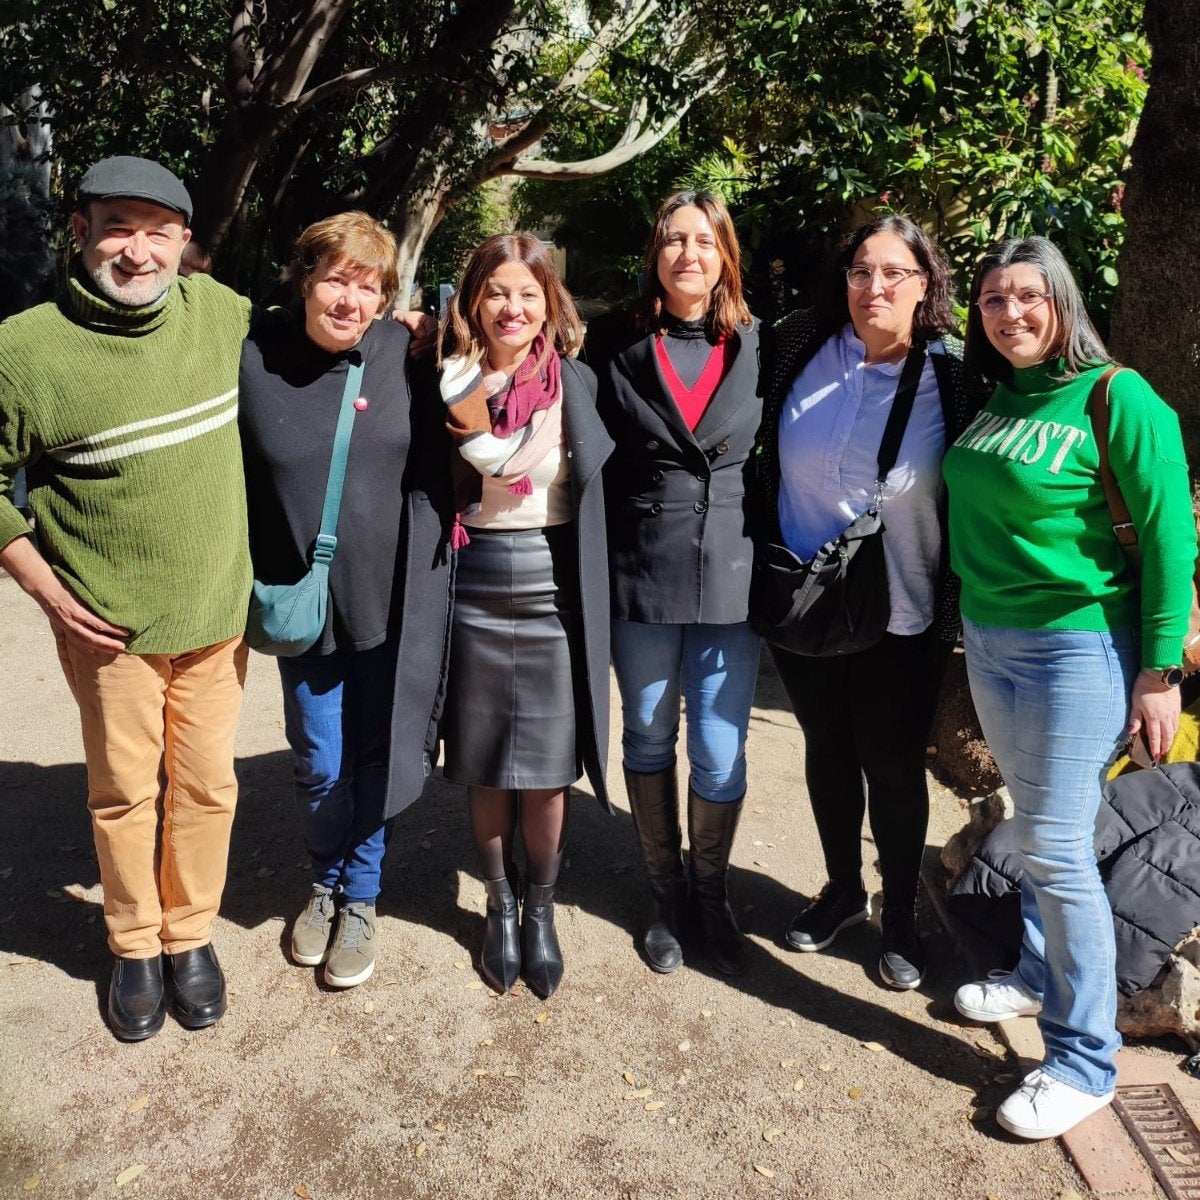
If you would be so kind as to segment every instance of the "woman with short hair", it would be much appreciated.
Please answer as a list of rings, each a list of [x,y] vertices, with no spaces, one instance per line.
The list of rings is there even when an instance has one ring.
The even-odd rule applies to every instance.
[[[329,573],[329,609],[325,629],[311,650],[280,660],[286,736],[294,757],[294,784],[313,876],[308,900],[291,928],[291,956],[301,966],[323,966],[330,987],[355,987],[374,972],[378,934],[375,905],[392,818],[420,795],[429,770],[449,602],[449,444],[433,388],[414,388],[410,379],[408,330],[383,315],[397,287],[395,238],[365,212],[344,212],[310,226],[297,239],[292,269],[300,310],[259,313],[242,353],[239,414],[246,476],[251,550],[256,580],[269,584],[294,583],[306,573],[321,519],[334,438],[351,365],[364,367],[351,432],[334,557]]]
[[[517,233],[488,237],[471,255],[442,325],[441,390],[455,444],[455,597],[443,732],[446,779],[467,785],[471,825],[488,895],[481,972],[496,991],[507,992],[521,974],[539,997],[555,992],[565,969],[554,923],[554,896],[566,839],[570,786],[585,770],[598,801],[609,808],[604,776],[608,725],[608,585],[601,469],[612,445],[595,411],[595,376],[572,358],[583,335],[574,303],[558,276],[549,249],[531,234]],[[517,879],[513,850],[519,824],[525,853],[526,883],[518,926]]]
[[[589,334],[587,356],[601,379],[601,414],[617,445],[605,475],[613,597],[613,662],[622,699],[624,776],[655,907],[642,944],[651,969],[669,973],[682,963],[681,937],[689,898],[694,931],[714,968],[729,975],[746,967],[746,946],[727,899],[727,868],[747,786],[745,745],[761,642],[746,620],[752,549],[747,475],[762,411],[759,390],[759,327],[743,299],[738,239],[728,210],[712,192],[682,191],[661,204],[646,251],[641,300],[627,317]],[[689,867],[684,875],[676,770],[681,695],[687,705]]]
[[[766,400],[758,485],[763,498],[764,540],[779,542],[804,561],[871,507],[876,495],[879,451],[887,423],[907,377],[911,404],[896,460],[882,487],[889,622],[881,640],[869,648],[831,657],[804,656],[772,643],[772,654],[804,736],[806,784],[825,860],[826,883],[786,930],[786,944],[799,951],[823,951],[842,929],[870,918],[870,902],[862,877],[861,837],[864,814],[868,815],[882,878],[880,978],[897,989],[917,988],[924,976],[927,960],[916,930],[915,908],[929,812],[925,752],[944,665],[958,632],[955,590],[948,574],[944,498],[940,472],[941,456],[975,412],[979,397],[967,386],[954,329],[950,272],[940,248],[905,216],[887,214],[859,228],[843,240],[818,307],[786,316],[775,329],[777,349]]]
[[[1021,888],[1024,937],[1018,966],[957,990],[958,1011],[984,1023],[1037,1012],[1045,1049],[1043,1061],[996,1110],[999,1124],[1029,1140],[1058,1136],[1112,1099],[1116,1077],[1116,983],[1113,921],[1096,864],[1093,836],[1103,777],[1128,737],[1141,738],[1154,761],[1167,753],[1179,722],[1183,636],[1187,632],[1196,541],[1188,474],[1178,417],[1138,373],[1113,368],[1063,256],[1049,240],[1037,237],[999,242],[981,258],[970,293],[966,358],[997,385],[988,403],[946,456],[954,568],[961,577],[965,648],[970,686],[985,738],[1013,799],[1024,873]],[[1142,563],[1139,577],[1118,542],[1101,477],[1100,438],[1106,437],[1110,466],[1136,532]]]

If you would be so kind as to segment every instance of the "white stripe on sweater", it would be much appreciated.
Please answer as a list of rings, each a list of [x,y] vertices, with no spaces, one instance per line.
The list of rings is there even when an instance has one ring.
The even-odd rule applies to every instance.
[[[154,427],[174,423],[229,402],[237,397],[238,389],[234,388],[224,394],[170,414],[145,419],[118,427],[64,444],[51,450],[51,455],[58,455],[78,447],[96,447],[106,442],[114,440],[127,434]]]
[[[238,411],[237,404],[203,421],[181,428],[105,448],[72,450],[65,453],[54,451],[53,456],[66,463],[86,465],[107,462],[146,451],[159,449],[178,444],[206,434],[236,419]]]

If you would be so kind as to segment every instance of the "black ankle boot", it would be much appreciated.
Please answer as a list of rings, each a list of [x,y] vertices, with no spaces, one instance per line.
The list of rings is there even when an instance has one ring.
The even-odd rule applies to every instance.
[[[173,1011],[180,1024],[190,1029],[204,1028],[216,1023],[226,1012],[226,991],[224,978],[212,945],[208,945],[171,955],[165,955],[165,973],[173,984]]]
[[[676,970],[683,961],[681,938],[686,911],[687,885],[682,862],[678,796],[675,767],[673,762],[669,768],[653,773],[641,773],[625,770],[626,788],[654,903],[654,911],[643,938],[643,946],[649,966],[662,974]]]
[[[879,973],[884,983],[899,990],[913,990],[923,982],[927,964],[926,955],[917,931],[914,907],[911,903],[892,905],[885,902],[881,916],[882,949],[879,965]]]
[[[521,924],[521,948],[525,978],[531,990],[542,998],[549,998],[558,988],[564,972],[564,963],[554,924],[554,898],[555,884],[528,884],[525,893]]]
[[[480,964],[485,979],[494,990],[503,993],[508,992],[519,977],[521,968],[517,903],[511,886],[507,877],[496,880],[484,880],[487,897],[486,922]]]
[[[727,897],[727,876],[730,853],[742,809],[742,801],[717,803],[706,800],[689,788],[688,811],[690,851],[689,860],[690,896],[694,930],[713,967],[722,974],[735,975],[742,973],[747,967],[747,941],[739,930]]]
[[[108,1020],[113,1031],[121,1040],[134,1041],[147,1039],[157,1033],[164,1024],[166,1010],[162,955],[157,955],[151,958],[137,959],[117,957],[114,962],[108,1001]]]

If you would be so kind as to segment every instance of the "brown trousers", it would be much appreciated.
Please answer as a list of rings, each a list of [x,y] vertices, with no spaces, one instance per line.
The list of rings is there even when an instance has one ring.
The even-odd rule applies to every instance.
[[[59,636],[58,651],[66,679],[80,710],[88,778],[88,800],[104,895],[104,911],[111,951],[120,957],[147,958],[163,952],[177,953],[207,944],[224,886],[237,787],[234,769],[234,738],[244,687],[247,650],[241,638],[178,655],[120,655],[107,662],[73,648]]]

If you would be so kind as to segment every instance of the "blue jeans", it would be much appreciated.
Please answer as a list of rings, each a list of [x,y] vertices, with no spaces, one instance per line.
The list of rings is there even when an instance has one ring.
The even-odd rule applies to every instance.
[[[746,624],[653,624],[616,620],[612,621],[612,659],[623,704],[623,761],[626,769],[638,773],[654,773],[671,768],[676,758],[681,692],[686,700],[688,719],[687,749],[692,789],[703,798],[715,802],[739,801],[746,792],[745,744],[758,667],[761,638]]]
[[[1102,1096],[1115,1086],[1114,1056],[1121,1043],[1115,1027],[1116,989],[1113,917],[1099,876],[1093,844],[1103,776],[1123,743],[1131,687],[1139,666],[1135,634],[981,627],[967,620],[963,627],[970,688],[985,738],[1014,801],[1024,873],[1020,895],[1025,934],[1016,974],[1044,1002],[1039,1022],[1046,1050],[1044,1066],[1048,1075],[1089,1094]]]
[[[379,892],[382,861],[393,823],[383,818],[388,771],[392,707],[397,647],[394,641],[368,651],[338,651],[322,657],[280,658],[278,663],[283,687],[286,738],[294,754],[294,790],[316,883],[341,891],[346,902],[374,903]]]

